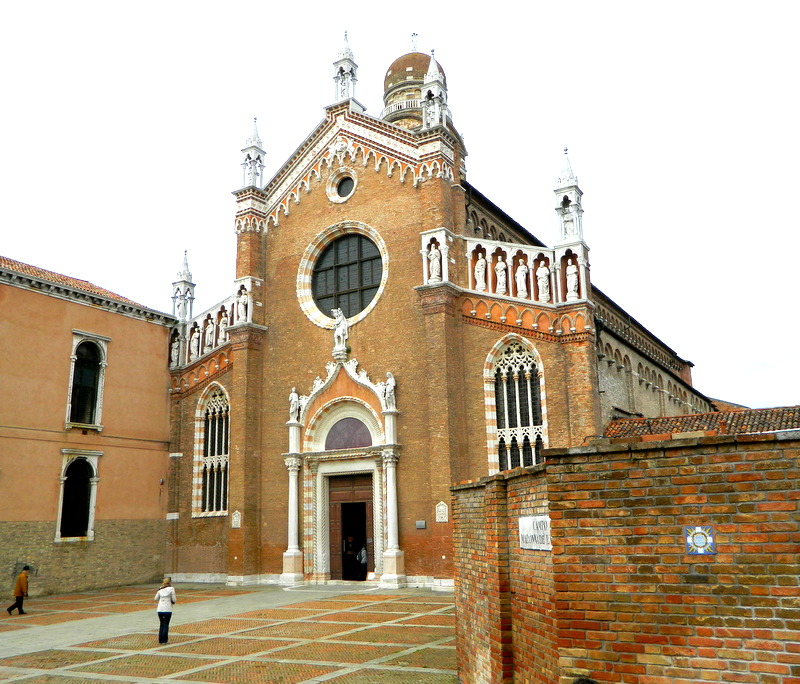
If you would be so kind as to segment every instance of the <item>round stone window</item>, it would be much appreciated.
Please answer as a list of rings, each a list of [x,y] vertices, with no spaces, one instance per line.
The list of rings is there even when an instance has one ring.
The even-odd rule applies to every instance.
[[[311,321],[322,328],[332,329],[336,326],[331,310],[340,308],[351,326],[361,320],[377,305],[388,280],[389,256],[381,235],[373,228],[359,221],[344,221],[322,230],[307,248],[300,262],[297,277],[297,295],[301,309]]]
[[[337,187],[337,193],[340,197],[344,198],[349,197],[352,193],[354,189],[355,185],[353,178],[348,176],[345,176],[338,182]]]
[[[314,302],[321,311],[329,314],[334,309],[342,309],[346,318],[351,318],[366,309],[377,294],[382,278],[382,258],[378,247],[367,237],[361,234],[355,233],[338,237],[325,247],[313,266],[312,277],[312,291]]]
[[[346,167],[340,167],[333,172],[329,178],[327,183],[326,190],[329,200],[335,203],[342,203],[348,200],[354,193],[357,186],[357,178],[354,172],[350,169]]]

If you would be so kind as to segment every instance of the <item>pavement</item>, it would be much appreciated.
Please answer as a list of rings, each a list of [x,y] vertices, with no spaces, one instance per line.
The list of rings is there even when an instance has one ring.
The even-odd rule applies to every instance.
[[[298,684],[457,684],[453,594],[420,589],[387,590],[364,582],[345,584],[231,588],[223,585],[176,584],[177,602],[170,627],[169,644],[157,644],[158,623],[153,598],[158,586],[119,587],[65,595],[25,599],[26,615],[0,618],[0,681],[33,684],[96,684],[100,682],[188,682]]]

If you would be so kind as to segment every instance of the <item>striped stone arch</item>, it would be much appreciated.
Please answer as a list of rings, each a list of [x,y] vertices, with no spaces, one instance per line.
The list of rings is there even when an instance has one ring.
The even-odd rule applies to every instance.
[[[496,342],[486,357],[483,369],[485,416],[487,439],[488,469],[490,475],[499,472],[500,468],[498,446],[495,389],[495,376],[496,364],[502,352],[512,343],[518,343],[532,355],[538,371],[542,428],[542,443],[545,448],[549,445],[548,432],[547,404],[544,367],[537,349],[528,339],[514,333],[510,333]]]
[[[348,319],[348,325],[353,325],[362,320],[372,311],[379,301],[388,280],[389,270],[389,257],[385,242],[377,230],[366,224],[358,221],[347,221],[330,226],[321,231],[306,249],[300,261],[296,282],[296,292],[302,311],[313,323],[322,328],[333,329],[335,325],[335,320],[326,313],[320,311],[313,299],[312,286],[313,267],[320,255],[329,244],[338,237],[350,234],[361,234],[368,238],[378,247],[382,260],[382,273],[380,285],[375,296],[365,309]]]
[[[308,425],[304,433],[302,452],[317,452],[324,451],[325,439],[332,426],[343,418],[350,417],[359,419],[368,429],[372,437],[373,446],[385,444],[383,425],[380,417],[368,403],[358,398],[350,396],[342,396],[332,400],[319,408],[309,420]]]
[[[205,414],[210,402],[224,400],[228,407],[229,413],[231,405],[230,397],[225,387],[219,383],[212,381],[204,390],[198,400],[195,415],[195,423],[193,447],[192,490],[192,517],[211,517],[227,515],[227,511],[216,511],[204,512],[202,499],[203,495],[203,463],[205,448]],[[230,443],[230,422],[228,422],[228,446]]]

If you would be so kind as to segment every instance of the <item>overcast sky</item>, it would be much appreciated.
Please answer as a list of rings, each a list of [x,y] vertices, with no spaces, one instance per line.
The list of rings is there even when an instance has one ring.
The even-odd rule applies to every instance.
[[[256,115],[270,178],[323,117],[323,107],[334,102],[333,66],[346,29],[359,68],[356,95],[371,115],[380,115],[384,72],[394,59],[410,50],[413,31],[423,52],[434,50],[447,75],[450,109],[468,148],[468,181],[549,245],[558,235],[553,191],[565,145],[584,194],[584,234],[589,246],[593,283],[695,367],[694,384],[704,394],[754,407],[799,404],[800,368],[795,358],[800,329],[796,277],[800,229],[794,200],[799,188],[798,3],[788,2],[647,2],[491,3],[420,2],[415,13],[404,5],[352,2],[347,4],[246,2],[4,2],[0,32],[0,231],[2,255],[98,284],[155,309],[171,311],[170,289],[186,248],[197,289],[196,313],[233,292],[235,248],[233,191],[242,185],[241,152]]]

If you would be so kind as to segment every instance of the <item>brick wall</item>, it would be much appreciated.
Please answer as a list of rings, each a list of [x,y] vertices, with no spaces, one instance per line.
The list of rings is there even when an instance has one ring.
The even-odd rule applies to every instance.
[[[768,434],[611,444],[547,451],[547,465],[503,474],[454,487],[457,624],[470,626],[457,631],[460,674],[464,682],[549,682],[567,684],[580,674],[600,681],[638,684],[688,684],[695,681],[800,684],[800,589],[798,585],[800,432]],[[518,517],[550,511],[553,552],[519,549]],[[710,526],[716,538],[716,554],[693,555],[687,552],[684,527]]]
[[[165,524],[163,520],[112,520],[95,522],[95,537],[94,541],[57,543],[53,541],[56,525],[54,521],[38,522],[4,522],[0,527],[0,566],[3,576],[0,588],[4,588],[10,598],[15,576],[25,563],[31,566],[30,596],[34,596],[150,582],[156,583],[163,577]]]

